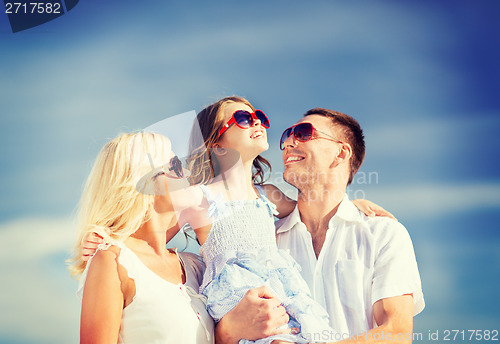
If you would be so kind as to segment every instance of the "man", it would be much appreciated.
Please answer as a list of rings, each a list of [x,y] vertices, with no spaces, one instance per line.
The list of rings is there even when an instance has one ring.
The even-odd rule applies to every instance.
[[[422,311],[424,303],[419,274],[411,240],[405,228],[397,221],[381,217],[367,217],[361,214],[346,196],[346,189],[363,162],[365,149],[363,133],[357,121],[348,115],[325,109],[316,108],[309,111],[295,125],[284,132],[282,138],[283,159],[285,166],[284,179],[298,189],[298,199],[296,208],[291,214],[277,223],[278,248],[288,250],[302,268],[302,275],[309,285],[313,298],[325,307],[330,316],[330,325],[340,333],[336,336],[328,333],[316,334],[304,334],[314,341],[356,343],[384,342],[388,340],[392,343],[411,343],[413,322],[413,316]],[[265,287],[249,291],[239,304],[221,320],[216,329],[216,340],[221,343],[237,342],[239,338],[255,339],[286,331],[275,329],[289,319],[277,301]]]

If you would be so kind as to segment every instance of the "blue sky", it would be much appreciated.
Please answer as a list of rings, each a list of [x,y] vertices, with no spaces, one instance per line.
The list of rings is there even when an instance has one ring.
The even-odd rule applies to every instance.
[[[367,197],[391,210],[407,228],[414,241],[427,304],[426,310],[415,319],[415,333],[451,329],[498,329],[500,304],[496,286],[500,281],[500,233],[496,221],[500,212],[500,166],[497,162],[500,139],[500,44],[499,3],[493,0],[419,1],[300,1],[189,3],[154,2],[146,4],[129,1],[115,3],[82,0],[71,12],[37,28],[12,34],[5,15],[0,12],[0,110],[3,132],[0,138],[2,165],[0,172],[0,272],[3,280],[0,296],[0,343],[77,343],[80,300],[75,295],[76,283],[63,268],[74,236],[73,216],[83,182],[99,149],[106,141],[121,132],[140,129],[168,117],[191,110],[197,111],[221,97],[234,94],[244,96],[270,116],[272,126],[269,131],[270,150],[266,154],[273,166],[272,181],[292,192],[281,180],[282,165],[278,143],[282,130],[296,121],[308,109],[319,106],[341,111],[356,117],[364,129],[367,143],[367,158],[349,194]]]

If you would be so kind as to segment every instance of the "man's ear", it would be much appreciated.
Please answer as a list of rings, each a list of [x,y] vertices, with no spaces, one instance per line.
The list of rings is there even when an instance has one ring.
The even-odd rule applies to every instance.
[[[340,149],[337,154],[335,158],[335,162],[338,164],[339,164],[350,159],[352,155],[352,148],[349,144],[345,143],[342,143]]]

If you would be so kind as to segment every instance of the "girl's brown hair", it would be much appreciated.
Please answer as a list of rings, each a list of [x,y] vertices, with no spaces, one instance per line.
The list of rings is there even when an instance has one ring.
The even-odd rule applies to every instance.
[[[220,129],[225,125],[224,116],[224,110],[226,105],[230,103],[241,103],[247,105],[255,112],[255,109],[248,100],[237,96],[230,96],[222,99],[204,108],[197,116],[197,124],[195,120],[191,134],[189,148],[190,156],[187,161],[191,172],[190,181],[193,185],[200,184],[206,184],[213,178],[220,173],[220,167],[216,159],[212,159],[210,152],[213,147],[220,139],[219,135]],[[262,184],[265,180],[265,168],[271,170],[271,165],[266,159],[259,155],[253,160],[253,172],[252,179],[254,184]]]

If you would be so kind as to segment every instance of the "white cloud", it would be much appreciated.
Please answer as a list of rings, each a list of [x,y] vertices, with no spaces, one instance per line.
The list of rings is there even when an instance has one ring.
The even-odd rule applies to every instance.
[[[68,252],[73,243],[74,233],[72,221],[67,219],[22,219],[8,223],[0,224],[0,274],[2,278],[0,298],[0,336],[6,338],[16,338],[16,342],[37,343],[70,343],[78,341],[79,312],[80,301],[75,294],[77,283],[69,277],[69,273],[65,270],[63,260],[68,257]]]
[[[16,76],[17,82],[1,87],[6,99],[21,100],[20,87],[32,97],[33,103],[44,104],[44,108],[35,110],[64,123],[68,120],[64,118],[84,115],[92,118],[103,113],[112,114],[118,109],[136,115],[144,115],[144,111],[156,108],[157,113],[168,107],[176,109],[165,114],[191,110],[191,99],[205,99],[207,90],[213,90],[213,85],[224,85],[228,76],[236,72],[224,66],[236,58],[243,65],[257,61],[263,65],[270,59],[278,58],[285,63],[306,60],[311,56],[327,55],[351,52],[362,55],[385,57],[390,50],[390,55],[402,70],[417,70],[423,66],[434,71],[444,70],[431,61],[421,62],[420,48],[430,43],[428,32],[439,31],[441,36],[451,39],[439,22],[414,30],[425,10],[416,8],[411,11],[402,7],[366,4],[365,10],[360,11],[358,7],[342,3],[324,4],[279,7],[279,16],[271,15],[277,8],[269,8],[270,12],[261,13],[258,25],[252,20],[240,20],[236,26],[230,19],[225,26],[223,21],[210,26],[196,22],[184,23],[193,29],[172,33],[166,24],[153,33],[150,26],[139,27],[132,25],[107,27],[92,39],[77,39],[68,46],[59,46],[54,50],[48,49],[37,51],[37,64],[24,63],[20,59]],[[394,49],[391,39],[375,40],[374,37],[398,37],[391,28],[397,24],[388,22],[381,26],[378,19],[386,17],[400,18],[404,15],[406,25],[401,25],[399,30],[416,32],[412,36],[412,43],[405,49]],[[314,64],[299,63],[302,73],[315,69]],[[260,74],[256,71],[248,74],[241,82],[257,82],[251,78]],[[226,8],[221,11],[221,15],[232,15],[237,9]],[[166,97],[177,104],[162,104],[161,98]],[[147,47],[146,54],[140,47],[130,47],[139,41],[142,48]],[[353,26],[353,18],[366,26]],[[151,107],[145,104],[145,100],[158,102]],[[143,97],[137,98],[138,92],[143,92]],[[61,61],[72,61],[62,66]],[[52,87],[46,87],[48,80]],[[370,27],[368,35],[365,27]],[[394,82],[391,87],[399,87]]]
[[[490,140],[496,140],[497,135],[495,134],[500,127],[500,119],[496,113],[477,112],[465,117],[434,118],[402,119],[398,122],[380,123],[376,126],[372,125],[364,128],[367,146],[367,157],[394,156],[402,159],[415,159],[415,154],[422,156],[438,157],[446,161],[451,152],[460,152],[467,153],[474,149],[477,157],[487,146],[477,144],[487,136],[489,140],[488,146],[493,144]],[[473,163],[479,162],[471,159],[476,157],[463,156]]]
[[[40,46],[36,51],[36,63],[27,63],[29,53],[3,65],[13,82],[0,84],[0,99],[5,99],[13,125],[10,131],[27,132],[25,136],[17,134],[7,142],[0,140],[2,147],[14,147],[19,154],[13,164],[35,160],[34,166],[19,172],[16,178],[9,177],[18,187],[11,193],[25,194],[33,168],[45,173],[44,185],[55,186],[58,182],[51,169],[68,171],[62,178],[70,183],[81,183],[70,169],[83,170],[82,160],[94,158],[96,149],[108,138],[117,134],[120,128],[125,131],[141,128],[165,116],[200,107],[213,92],[233,91],[236,84],[249,92],[258,84],[257,102],[271,93],[289,98],[290,102],[316,99],[316,90],[289,73],[283,73],[279,90],[260,79],[263,73],[272,77],[276,72],[268,67],[280,60],[283,68],[298,68],[301,74],[314,75],[318,66],[314,63],[304,63],[317,56],[335,56],[349,52],[362,55],[394,58],[390,65],[396,70],[416,70],[419,75],[426,74],[417,68],[424,66],[431,75],[435,70],[445,74],[447,69],[435,61],[422,61],[420,47],[433,43],[427,32],[438,32],[449,39],[450,33],[440,27],[442,22],[435,22],[417,30],[406,49],[393,49],[390,38],[375,41],[374,37],[392,37],[391,23],[380,26],[379,17],[404,18],[403,32],[413,31],[425,9],[367,4],[361,12],[356,6],[345,3],[306,5],[298,3],[293,6],[270,7],[260,16],[258,21],[240,20],[228,30],[234,14],[242,12],[239,8],[227,7],[220,10],[221,17],[227,16],[226,20],[206,25],[202,22],[188,21],[182,24],[191,29],[172,32],[166,23],[153,33],[150,26],[137,26],[138,16],[131,18],[131,25],[117,25],[113,21],[91,38],[78,36],[68,44]],[[405,76],[393,75],[380,87],[380,76],[363,73],[355,74],[356,92],[369,96],[373,87],[391,93],[389,88],[400,87],[394,80]],[[345,66],[349,67],[357,64],[346,59],[324,72]],[[51,192],[40,190],[44,201]],[[62,166],[61,158],[75,166]],[[370,86],[366,79],[375,80],[376,86]],[[30,102],[24,102],[25,93],[30,95]],[[41,164],[52,165],[50,169],[42,169]],[[365,25],[353,25],[353,18]],[[282,165],[279,159],[272,163],[276,166]],[[278,116],[275,121],[284,121],[284,116]],[[89,141],[94,137],[98,143],[93,145]],[[412,87],[419,88],[422,84],[415,82]],[[193,13],[193,15],[203,17],[205,13]],[[352,82],[351,76],[342,82]],[[278,124],[273,130],[281,131]]]
[[[398,217],[403,219],[413,219],[422,218],[422,216],[430,217],[434,217],[457,214],[461,212],[484,208],[500,208],[500,183],[464,183],[462,184],[434,184],[400,185],[368,186],[356,185],[351,187],[350,193],[352,196],[365,197],[383,206],[392,212]]]
[[[12,261],[19,262],[33,262],[55,252],[64,252],[70,250],[75,234],[75,225],[73,221],[68,219],[22,219],[6,223],[0,225],[0,242],[5,246],[0,251],[0,261],[3,263],[8,263]]]

